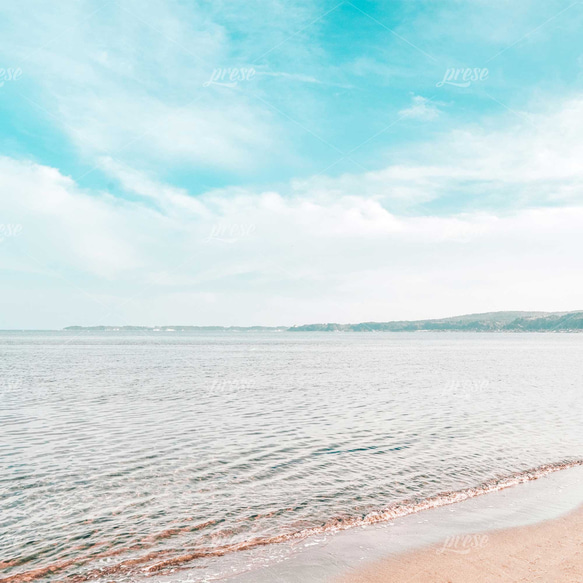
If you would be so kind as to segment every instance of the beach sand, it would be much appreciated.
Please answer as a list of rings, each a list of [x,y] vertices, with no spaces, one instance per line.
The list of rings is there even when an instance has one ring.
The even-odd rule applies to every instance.
[[[338,580],[338,583],[483,583],[502,582],[583,583],[583,506],[576,511],[559,518],[529,526],[468,536],[451,537],[434,546],[401,555],[391,557],[356,571]]]

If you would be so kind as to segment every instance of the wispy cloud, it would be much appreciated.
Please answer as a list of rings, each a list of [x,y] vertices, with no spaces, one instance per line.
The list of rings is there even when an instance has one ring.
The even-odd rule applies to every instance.
[[[403,117],[422,120],[432,120],[438,117],[440,113],[436,103],[433,102],[429,99],[422,96],[413,96],[411,105],[407,108],[400,110],[399,115]]]
[[[266,71],[258,70],[256,75],[262,76],[286,79],[286,80],[317,84],[348,89],[354,88],[354,85],[339,83],[335,83],[331,81],[316,78],[312,76],[296,73],[291,73],[279,71]]]

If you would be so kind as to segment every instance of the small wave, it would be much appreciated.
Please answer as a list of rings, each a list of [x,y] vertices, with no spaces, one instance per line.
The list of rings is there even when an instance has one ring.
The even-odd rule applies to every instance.
[[[171,568],[181,568],[198,559],[218,557],[263,546],[301,540],[311,536],[325,534],[357,527],[389,521],[425,510],[453,504],[489,493],[498,491],[543,477],[551,473],[583,465],[583,459],[541,465],[534,468],[484,482],[478,486],[452,491],[446,491],[421,500],[410,500],[393,504],[379,511],[373,512],[363,517],[334,517],[324,524],[288,533],[267,537],[256,537],[239,543],[222,545],[212,548],[204,547],[173,557],[167,557],[173,552],[167,549],[154,551],[141,557],[126,560],[115,565],[94,569],[81,574],[72,575],[60,580],[66,583],[81,583],[90,579],[119,574],[130,575],[135,574],[150,575]],[[118,551],[83,558],[71,559],[0,579],[0,583],[23,583],[33,581],[56,573],[74,565],[80,566],[102,557],[120,553],[129,549],[118,549]],[[170,537],[185,529],[172,529],[147,537],[152,541]],[[19,560],[0,562],[5,567],[17,565]],[[210,521],[197,526],[203,528],[214,523]]]

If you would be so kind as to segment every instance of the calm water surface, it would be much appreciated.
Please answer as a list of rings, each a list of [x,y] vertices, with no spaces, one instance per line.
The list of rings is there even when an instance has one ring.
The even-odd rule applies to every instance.
[[[202,580],[221,571],[221,564],[236,552],[362,521],[384,509],[420,502],[441,493],[470,488],[544,465],[583,458],[583,334],[344,333],[0,333],[0,581],[81,581],[104,576],[116,581],[134,580],[142,575],[195,567]]]

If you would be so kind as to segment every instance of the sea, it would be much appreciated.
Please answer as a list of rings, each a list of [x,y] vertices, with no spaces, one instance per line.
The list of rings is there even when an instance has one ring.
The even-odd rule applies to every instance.
[[[350,332],[178,332],[102,331],[0,332],[0,582],[124,582],[181,576],[194,583],[229,579],[288,558],[294,547],[338,533],[448,506],[583,465],[583,335],[566,333]]]

